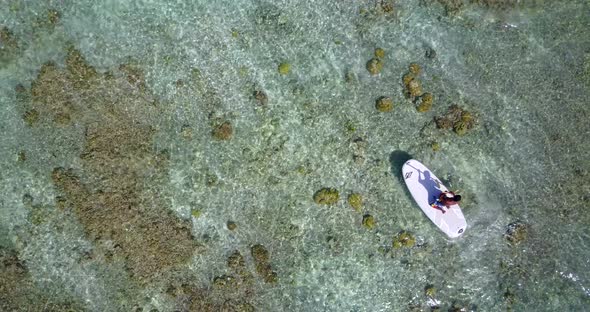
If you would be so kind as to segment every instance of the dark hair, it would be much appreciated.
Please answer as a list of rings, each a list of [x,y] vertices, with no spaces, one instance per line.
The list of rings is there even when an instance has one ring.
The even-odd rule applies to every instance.
[[[455,195],[454,197],[454,201],[458,202],[461,201],[461,197],[462,199],[461,195]]]

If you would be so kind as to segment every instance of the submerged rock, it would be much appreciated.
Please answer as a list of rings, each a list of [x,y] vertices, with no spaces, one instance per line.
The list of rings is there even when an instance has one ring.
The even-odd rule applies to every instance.
[[[254,98],[259,102],[257,103],[261,106],[267,106],[268,101],[268,97],[266,93],[264,91],[260,90],[256,90],[254,93]]]
[[[213,130],[212,131],[212,135],[215,139],[225,141],[231,139],[231,138],[233,134],[233,129],[232,125],[229,121],[225,121],[219,125],[215,126]]]
[[[425,93],[418,99],[417,104],[418,104],[416,108],[418,112],[425,112],[429,111],[432,107],[433,102],[434,98],[432,94],[427,92],[428,93]]]
[[[409,66],[409,73],[413,74],[414,75],[419,75],[421,71],[421,67],[416,63],[411,63]]]
[[[405,88],[405,93],[407,97],[413,100],[422,95],[423,93],[421,81],[418,78],[418,76],[421,72],[421,67],[416,63],[411,63],[408,68],[408,72],[402,76],[402,81]]]
[[[402,231],[398,233],[398,234],[394,239],[393,244],[393,248],[394,248],[398,249],[404,247],[408,247],[406,248],[413,247],[415,244],[415,238],[413,235],[406,231]]]
[[[375,220],[373,216],[369,214],[365,214],[367,215],[364,215],[362,221],[362,225],[367,228],[370,229],[374,228],[375,224]]]
[[[30,127],[34,126],[37,123],[39,119],[39,113],[37,110],[33,109],[32,109],[25,112],[22,117],[26,124]]]
[[[269,262],[270,258],[268,250],[261,244],[257,244],[251,247],[251,253],[255,263],[256,271],[260,276],[266,283],[275,284],[278,280],[278,276],[276,272],[272,268]]]
[[[509,224],[503,238],[507,239],[510,244],[514,245],[518,245],[526,239],[528,235],[528,228],[529,226],[525,223],[519,220]]]
[[[153,148],[154,133],[153,118],[162,112],[153,104],[152,96],[149,90],[130,92],[129,83],[124,78],[101,73],[94,69],[78,49],[69,46],[64,68],[48,62],[41,66],[35,79],[31,81],[30,95],[20,86],[18,92],[22,95],[20,106],[24,113],[32,111],[25,118],[29,123],[42,122],[48,131],[34,133],[39,141],[55,142],[58,137],[62,145],[51,147],[57,151],[70,145],[79,147],[70,155],[79,159],[75,168],[55,167],[51,174],[55,195],[55,206],[75,217],[84,230],[84,236],[96,246],[95,256],[124,265],[130,279],[140,283],[146,283],[179,266],[185,265],[199,245],[192,237],[190,220],[180,219],[171,212],[159,186],[168,172],[169,154],[165,151],[158,151]],[[52,131],[56,127],[62,127],[73,124],[82,129],[82,136]],[[36,212],[32,216],[36,223],[44,222],[42,216]],[[32,152],[31,157],[40,157]]]
[[[393,108],[393,100],[389,97],[381,97],[376,101],[375,108],[380,112],[390,112]]]
[[[269,253],[267,249],[262,245],[261,244],[257,244],[251,247],[251,252],[252,256],[256,262],[268,262],[270,257],[269,258]]]
[[[245,262],[244,257],[238,250],[234,250],[227,259],[227,266],[232,269],[241,269],[245,267]]]
[[[383,62],[381,59],[377,58],[373,58],[367,62],[366,67],[366,68],[370,74],[374,76],[379,74],[381,71],[383,67]]]
[[[436,294],[437,290],[433,285],[429,284],[424,288],[425,294],[428,297],[434,297]]]
[[[358,193],[353,193],[348,196],[348,202],[349,204],[354,210],[359,211],[362,209],[363,201],[362,195]]]
[[[291,68],[291,65],[289,63],[285,62],[284,62],[280,64],[279,64],[278,68],[278,72],[282,75],[286,75],[290,72]]]
[[[0,52],[4,50],[4,49],[13,48],[17,48],[18,44],[16,39],[12,31],[6,27],[1,27],[0,30]]]
[[[318,204],[328,205],[332,205],[338,202],[339,198],[339,191],[333,188],[323,188],[315,193],[314,196],[314,201]]]
[[[415,79],[410,80],[406,86],[407,88],[407,95],[412,98],[418,97],[418,96],[422,95],[422,88],[421,83],[418,79],[414,78]]]
[[[429,59],[433,59],[436,58],[436,52],[433,48],[429,47],[427,47],[425,53],[425,57]]]
[[[376,48],[374,52],[375,57],[380,58],[378,59],[383,59],[385,56],[385,50],[381,48]]]
[[[237,224],[235,222],[231,221],[227,221],[226,226],[228,230],[233,231],[237,228]]]
[[[477,122],[477,118],[470,112],[455,104],[450,106],[445,114],[434,118],[437,128],[442,129],[452,129],[457,135],[462,136],[466,134],[470,130],[474,128]]]

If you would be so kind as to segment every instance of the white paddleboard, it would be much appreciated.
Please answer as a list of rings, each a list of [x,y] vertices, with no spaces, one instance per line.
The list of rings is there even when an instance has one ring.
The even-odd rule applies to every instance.
[[[466,221],[459,205],[453,205],[444,213],[439,209],[432,207],[431,204],[439,197],[441,193],[448,190],[434,174],[430,170],[417,160],[411,159],[406,162],[402,168],[402,172],[404,180],[409,190],[417,204],[431,221],[442,231],[451,238],[455,238],[461,236],[465,231],[467,226]]]

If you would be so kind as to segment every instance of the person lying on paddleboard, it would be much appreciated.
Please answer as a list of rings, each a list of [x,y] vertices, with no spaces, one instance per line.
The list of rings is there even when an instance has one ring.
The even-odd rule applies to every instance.
[[[461,199],[461,195],[458,195],[453,192],[449,191],[445,191],[447,192],[442,192],[435,202],[431,204],[432,207],[436,209],[441,210],[443,214],[444,213],[450,208],[450,206],[458,204],[458,203]]]

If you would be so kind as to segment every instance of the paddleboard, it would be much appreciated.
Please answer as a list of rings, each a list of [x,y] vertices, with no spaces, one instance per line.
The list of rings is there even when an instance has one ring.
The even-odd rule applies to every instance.
[[[466,221],[459,205],[458,204],[450,206],[448,210],[444,213],[440,209],[432,207],[431,204],[439,197],[441,193],[448,190],[434,174],[425,166],[417,160],[412,159],[405,162],[402,168],[402,172],[404,180],[415,201],[428,218],[442,231],[451,238],[455,238],[464,234],[467,226]]]

